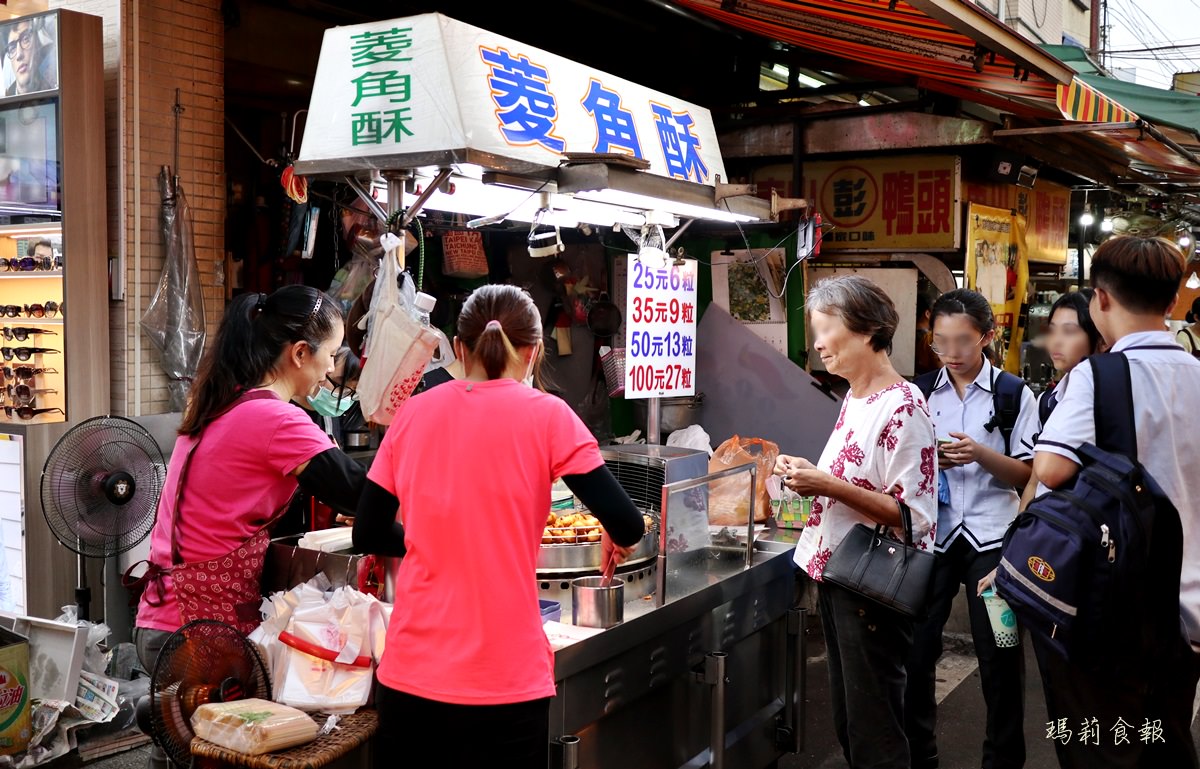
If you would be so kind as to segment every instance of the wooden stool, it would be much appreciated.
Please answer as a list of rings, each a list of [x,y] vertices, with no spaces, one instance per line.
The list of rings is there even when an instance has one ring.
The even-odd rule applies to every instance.
[[[373,709],[364,709],[340,718],[337,728],[330,733],[319,735],[314,741],[287,750],[259,755],[250,755],[230,750],[197,737],[191,742],[190,749],[193,756],[195,769],[223,769],[236,766],[241,769],[328,769],[343,765],[348,766],[369,767],[369,741],[378,727],[377,712]],[[327,716],[314,713],[313,719],[323,726]]]

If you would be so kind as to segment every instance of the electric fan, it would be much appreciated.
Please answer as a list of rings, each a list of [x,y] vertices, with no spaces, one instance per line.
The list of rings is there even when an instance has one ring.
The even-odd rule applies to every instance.
[[[143,540],[151,531],[166,472],[163,456],[155,440],[140,424],[119,416],[101,416],[85,420],[70,430],[55,444],[44,465],[41,480],[41,504],[46,521],[58,541],[79,555],[76,601],[79,619],[89,620],[90,595],[84,565],[84,557],[107,558],[126,551]]]
[[[176,767],[188,767],[193,763],[190,747],[194,733],[191,724],[192,713],[202,704],[253,698],[272,699],[270,680],[264,663],[255,647],[236,628],[215,620],[201,619],[190,622],[168,637],[158,655],[151,678],[149,701],[150,735]]]

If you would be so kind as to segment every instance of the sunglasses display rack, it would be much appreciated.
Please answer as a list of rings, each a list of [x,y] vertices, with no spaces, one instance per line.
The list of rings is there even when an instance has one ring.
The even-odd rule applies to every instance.
[[[31,424],[61,422],[66,419],[65,348],[64,268],[40,269],[46,266],[57,267],[64,264],[61,227],[57,222],[40,224],[0,225],[0,355],[0,423]],[[29,255],[29,246],[48,241],[52,246],[37,245],[37,255]]]

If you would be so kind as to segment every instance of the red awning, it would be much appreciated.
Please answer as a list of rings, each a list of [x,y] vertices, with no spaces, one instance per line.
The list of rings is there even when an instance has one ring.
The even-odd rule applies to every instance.
[[[731,26],[804,48],[902,75],[918,86],[1033,116],[1061,115],[1076,120],[1112,120],[1117,123],[1137,117],[1076,79],[1073,70],[973,4],[956,0],[727,0],[674,0],[677,4]]]

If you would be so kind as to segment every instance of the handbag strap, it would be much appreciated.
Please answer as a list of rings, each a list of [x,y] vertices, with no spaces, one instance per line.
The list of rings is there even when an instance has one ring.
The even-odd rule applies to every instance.
[[[893,497],[899,509],[902,523],[902,527],[904,534],[904,545],[911,547],[915,546],[912,526],[911,511],[908,505],[902,501],[899,497]]]

